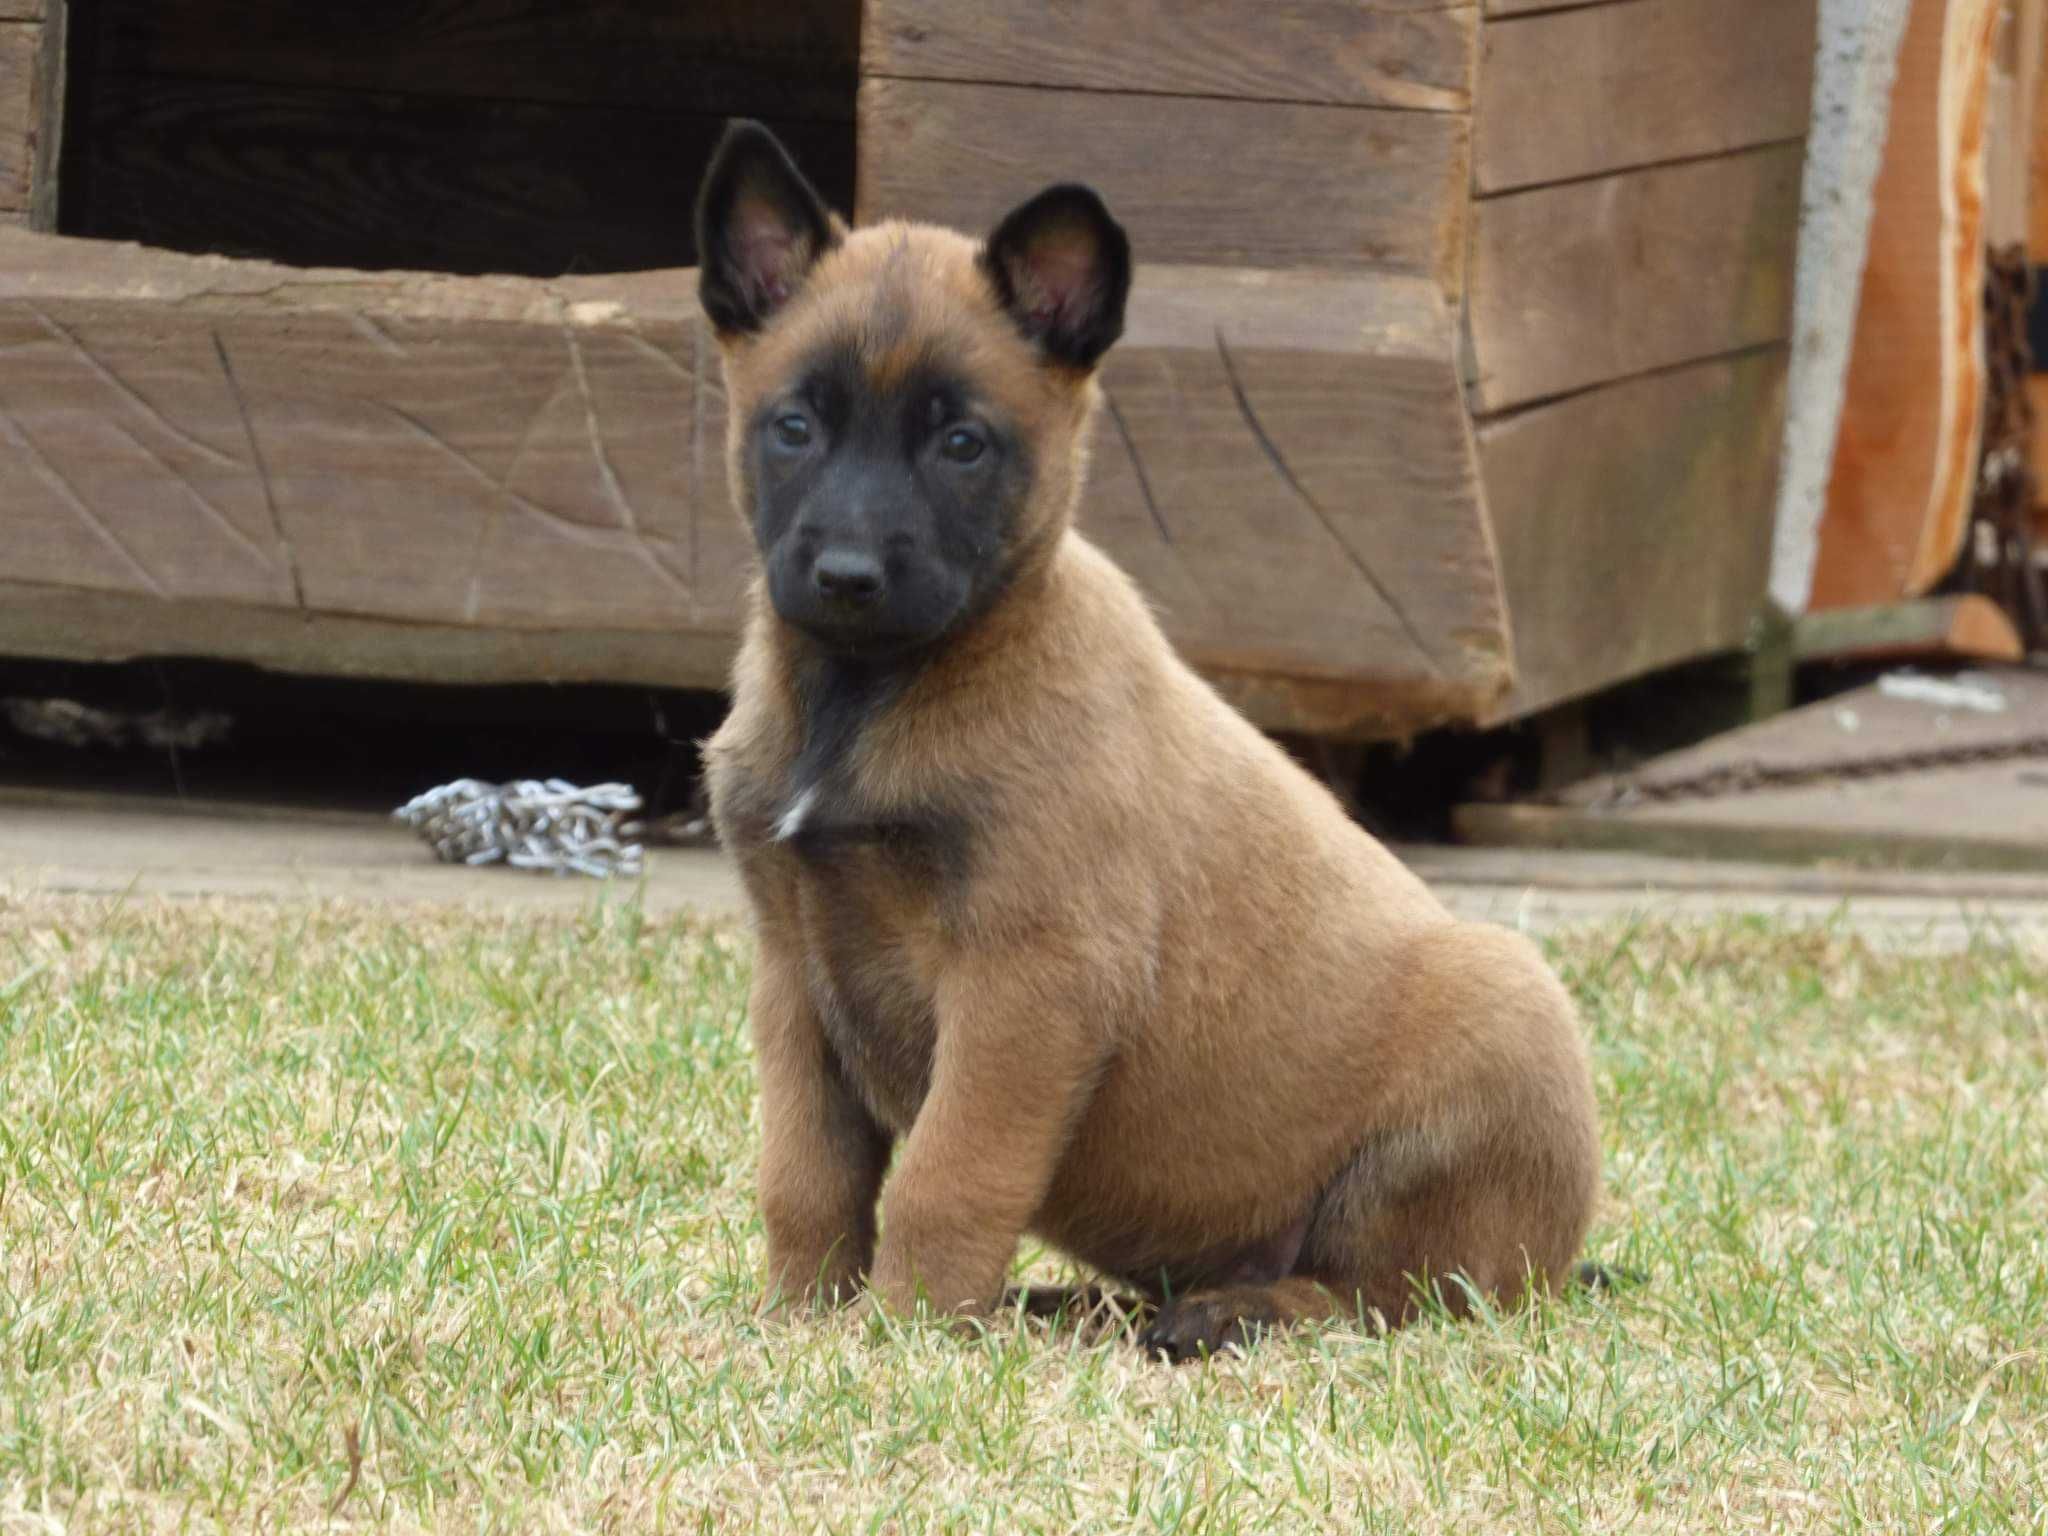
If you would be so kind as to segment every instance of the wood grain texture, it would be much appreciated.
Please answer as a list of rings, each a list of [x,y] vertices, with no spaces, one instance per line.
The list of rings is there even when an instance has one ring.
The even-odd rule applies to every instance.
[[[1450,286],[1458,269],[1467,176],[1468,127],[1457,114],[1184,99],[1105,92],[872,79],[861,86],[858,140],[861,218],[903,214],[980,231],[1052,179],[1095,184],[1130,230],[1139,261],[1220,265],[1361,268],[1434,275]]]
[[[1097,429],[1093,476],[1082,520],[1159,603],[1170,634],[1204,670],[1243,678],[1242,703],[1262,696],[1251,679],[1265,677],[1298,717],[1333,711],[1319,726],[1345,735],[1401,729],[1401,721],[1465,719],[1505,688],[1508,670],[1499,585],[1477,494],[1475,468],[1452,358],[1450,322],[1427,280],[1341,279],[1301,274],[1143,274],[1127,341],[1109,357],[1103,380],[1109,410]],[[1314,706],[1308,683],[1368,683],[1366,693]]]
[[[1635,0],[1625,3],[1501,20],[1484,28],[1474,147],[1475,185],[1483,194],[1804,137],[1809,123],[1817,0]]]
[[[46,0],[45,15],[38,41],[32,92],[32,136],[30,163],[29,223],[37,229],[53,232],[58,229],[60,178],[70,98],[68,56],[72,0]]]
[[[1871,231],[1817,556],[1810,606],[1816,609],[1866,605],[1926,593],[1950,569],[1959,551],[1975,484],[1984,384],[1983,323],[1986,87],[1997,0],[1915,0],[1909,15],[1893,90],[1890,126],[1873,196]]]
[[[728,0],[580,0],[571,6],[530,0],[360,0],[347,4],[278,3],[270,0],[104,0],[96,7],[92,41],[101,69],[110,73],[437,97],[587,104],[720,114],[850,117],[861,26],[859,0],[777,0],[771,5]]]
[[[29,207],[35,135],[35,76],[40,27],[32,22],[0,23],[0,211],[24,211]]]
[[[43,0],[0,0],[0,21],[24,20],[31,21],[41,20],[43,13]]]
[[[610,634],[676,638],[674,671],[626,680],[715,685],[752,564],[750,537],[727,503],[721,390],[688,271],[555,281],[296,270],[0,232],[0,482],[8,485],[9,578],[25,587],[90,593],[124,613],[113,655],[145,634],[189,633],[194,606],[524,636],[507,655],[545,657],[545,634],[571,635],[582,658],[654,653],[588,638]],[[1153,269],[1142,271],[1125,342],[1112,356],[1083,526],[1148,588],[1174,640],[1266,724],[1347,734],[1396,734],[1477,714],[1507,685],[1505,624],[1444,305],[1429,279]],[[343,670],[402,664],[384,629]]]
[[[1802,164],[1802,146],[1792,145],[1499,196],[1475,205],[1468,310],[1476,408],[1484,414],[1628,376],[1782,340],[1788,334]]]
[[[1994,252],[2029,240],[2034,178],[2048,172],[2032,165],[2035,126],[2044,70],[2048,70],[2048,0],[2007,0],[1995,24],[1990,60],[1985,133],[1986,174],[1985,244]]]
[[[2026,135],[2029,172],[2027,241],[2030,261],[2035,265],[2048,265],[2048,60],[2043,60],[2033,96],[2033,119]]]
[[[1266,0],[1253,17],[1235,0],[1150,1],[1112,6],[1068,3],[1049,7],[1040,0],[990,0],[969,8],[945,0],[869,0],[863,29],[862,66],[864,75],[1196,95],[1241,99],[1460,111],[1471,103],[1477,9],[1378,5],[1351,0]]]
[[[1800,661],[1838,661],[1907,660],[1938,664],[1962,658],[2018,664],[2025,659],[2025,648],[2010,618],[1990,599],[1980,594],[1963,594],[1861,608],[1812,613],[1797,619],[1793,633],[1794,655]]]
[[[1949,707],[1886,691],[1880,683],[1870,682],[1779,715],[1658,756],[1625,772],[1626,781],[1650,789],[1754,768],[1770,774],[1835,770],[1847,765],[1923,751],[1935,746],[1969,752],[2011,750],[2041,737],[2048,714],[2048,677],[2032,668],[2000,669],[1974,680],[1994,690],[2007,706],[2002,712]],[[1612,802],[1617,781],[1593,779],[1564,793],[1565,802],[1590,807]],[[2031,812],[2029,829],[2036,837],[2048,836],[2048,822]],[[1853,730],[1844,727],[1840,710],[1852,710],[1856,723]],[[1954,764],[1937,772],[1956,772]]]
[[[70,125],[66,232],[184,250],[254,256],[297,264],[542,274],[677,267],[694,260],[689,188],[723,128],[723,118],[530,103],[467,101],[122,77],[98,81]],[[845,129],[833,124],[776,123],[820,188],[845,206],[852,190],[851,146]]]
[[[1722,801],[1611,812],[1528,805],[1465,805],[1454,808],[1451,833],[1457,842],[1494,847],[1622,852],[1689,860],[1869,867],[1899,870],[1994,871],[2039,875],[2048,851],[2019,817],[2037,793],[2011,764],[1876,781],[1871,792],[1844,806],[1837,790],[1826,786]],[[1968,830],[1952,830],[1958,805],[1968,807]]]
[[[1665,666],[1743,646],[1765,595],[1785,383],[1782,347],[1608,386],[1481,426],[1478,436],[1482,472],[1514,638],[1517,681],[1496,718],[1514,718]]]
[[[1584,8],[1594,6],[1623,3],[1623,0],[1484,0],[1484,13],[1487,18],[1522,15],[1537,12]]]

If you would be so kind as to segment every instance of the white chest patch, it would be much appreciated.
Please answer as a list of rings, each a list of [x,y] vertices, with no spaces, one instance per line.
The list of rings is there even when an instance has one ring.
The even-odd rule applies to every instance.
[[[772,835],[772,841],[787,842],[800,832],[817,798],[818,787],[814,784],[803,790],[776,823]]]

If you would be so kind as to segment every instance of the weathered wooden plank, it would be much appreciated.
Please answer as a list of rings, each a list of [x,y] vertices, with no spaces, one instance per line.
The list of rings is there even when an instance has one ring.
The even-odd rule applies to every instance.
[[[2033,803],[2021,771],[2008,764],[1883,784],[1845,817],[1838,789],[1819,788],[1742,801],[1623,814],[1529,805],[1462,805],[1452,811],[1452,833],[1459,842],[1488,846],[1653,854],[1670,858],[1748,862],[1868,866],[1920,870],[1975,870],[2038,874],[2048,858],[2048,846],[2027,836],[2023,823],[1971,828],[1959,835],[1945,826],[1959,804],[1971,808],[1971,822],[1984,821],[1980,806],[1996,817]]]
[[[1236,0],[1143,0],[1137,5],[1067,7],[1049,16],[1042,0],[991,0],[968,8],[943,0],[869,0],[862,32],[862,73],[881,76],[1212,96],[1241,99],[1460,111],[1471,103],[1477,10],[1336,0],[1267,0],[1252,19]]]
[[[29,207],[35,132],[35,70],[40,27],[32,22],[0,23],[0,210],[21,211]]]
[[[83,661],[117,661],[169,656],[217,659],[307,675],[482,685],[543,682],[636,684],[659,687],[722,688],[728,683],[737,634],[725,631],[699,633],[604,627],[531,630],[459,624],[430,624],[239,602],[169,601],[133,592],[44,585],[0,579],[0,655]]]
[[[1436,276],[1450,285],[1458,269],[1467,177],[1468,125],[1458,114],[1186,99],[1108,92],[872,79],[861,86],[858,144],[861,216],[908,215],[978,231],[1053,178],[1095,184],[1130,230],[1140,261],[1284,267],[1366,267]]]
[[[575,5],[534,4],[532,0],[365,0],[345,5],[276,3],[272,0],[120,0],[97,6],[93,36],[99,68],[114,73],[460,98],[575,103],[719,114],[851,117],[861,18],[858,0],[693,0],[687,4],[651,4],[644,0],[581,0]]]
[[[2035,265],[2048,265],[2048,60],[2043,60],[2041,76],[2036,82],[2033,98],[2033,119],[2025,133],[2027,162],[2029,167],[2027,243],[2030,261]]]
[[[1968,679],[1972,691],[1997,700],[2002,709],[1972,709],[1888,689],[1881,683],[1869,683],[1761,722],[1663,754],[1620,775],[1587,781],[1562,796],[1569,803],[1590,807],[1612,803],[1626,785],[1644,790],[1646,803],[1691,783],[1749,780],[1758,788],[1788,775],[1841,774],[1860,765],[1938,748],[2014,761],[2048,730],[2048,676],[2027,668],[1994,668],[1975,673]],[[2048,834],[2048,822],[2035,817],[2033,825],[2038,834]]]
[[[574,637],[564,676],[632,657],[628,680],[712,684],[690,668],[725,654],[753,558],[747,533],[726,502],[722,398],[689,271],[551,281],[289,270],[0,231],[0,468],[11,580],[24,588],[89,593],[120,611],[109,655],[191,638],[197,606],[231,629],[248,613],[321,615],[337,646],[358,634],[366,651],[322,669],[480,667],[475,645],[428,636],[410,653],[387,626],[525,636],[506,653],[536,667],[547,633]],[[1112,356],[1084,527],[1147,586],[1176,641],[1268,724],[1351,734],[1398,733],[1475,715],[1507,684],[1505,621],[1477,489],[1447,308],[1428,278],[1151,269],[1141,271],[1126,340]],[[644,672],[651,650],[592,637],[698,637],[661,679]],[[260,660],[276,625],[253,622],[252,636],[216,652]],[[91,618],[64,620],[67,656],[86,646]],[[34,608],[52,625],[63,599]]]
[[[1591,6],[1625,3],[1625,0],[1484,0],[1484,13],[1487,18],[1521,15],[1534,12],[1585,8]]]
[[[1992,45],[1985,111],[1985,244],[1992,252],[2026,243],[2029,235],[2035,177],[2048,177],[2048,169],[2033,166],[2035,127],[2048,60],[2048,0],[2007,0],[1998,19]]]
[[[98,82],[71,125],[66,232],[187,250],[255,256],[297,264],[545,274],[680,266],[694,259],[687,174],[707,161],[724,119],[533,103],[452,101],[121,77]],[[852,188],[852,156],[846,128],[832,124],[775,124],[822,190],[845,206]]]
[[[1474,143],[1475,185],[1489,193],[1804,137],[1809,122],[1817,0],[1635,0],[1631,2],[1503,20],[1485,27]]]
[[[1974,680],[2000,698],[2005,708],[1994,712],[1959,708],[1866,686],[1669,754],[1617,777],[1595,778],[1566,792],[1563,807],[1459,807],[1453,823],[1461,839],[1538,846],[1626,848],[1719,858],[1828,859],[1965,868],[2048,869],[2048,819],[2040,815],[2039,754],[2048,712],[2048,678],[2025,668],[1991,670]],[[1863,776],[1858,768],[1934,747],[1982,754],[1985,760]],[[1661,799],[1656,794],[1704,784],[1722,789],[1719,795]],[[1785,782],[1785,775],[1807,776],[1808,783]]]
[[[52,233],[58,229],[60,178],[69,95],[67,64],[72,7],[71,0],[47,0],[38,45],[32,93],[33,122],[28,209],[31,226]]]
[[[34,22],[43,18],[43,0],[0,0],[0,21],[25,20]]]
[[[1493,412],[1611,380],[1782,340],[1789,326],[1803,149],[1796,144],[1498,196],[1475,205],[1468,313],[1477,409]]]
[[[1998,0],[1915,0],[1909,14],[1893,91],[1890,124],[1876,186],[1871,230],[1812,588],[1813,607],[1857,606],[1925,593],[1948,572],[1960,551],[1976,481],[1986,376],[1981,312],[1985,272],[1985,110]]]
[[[1616,384],[1482,425],[1478,435],[1482,473],[1514,639],[1516,681],[1496,717],[1514,718],[1651,670],[1742,646],[1762,603],[1766,583],[1785,378],[1784,350],[1772,349]]]
[[[1907,659],[1935,663],[1963,658],[2011,663],[2023,662],[2026,650],[2010,618],[1989,598],[1977,593],[1806,614],[1796,621],[1793,631],[1793,652],[1798,661],[1868,661],[1878,659]]]
[[[1317,728],[1352,734],[1401,729],[1400,721],[1467,719],[1506,687],[1508,669],[1499,581],[1485,529],[1444,306],[1427,279],[1346,280],[1304,275],[1144,272],[1128,337],[1105,367],[1106,419],[1099,426],[1084,523],[1155,597],[1171,636],[1203,668],[1244,678],[1243,701],[1260,697],[1252,677],[1274,680],[1296,715],[1324,711]],[[1314,706],[1306,681],[1353,684]]]

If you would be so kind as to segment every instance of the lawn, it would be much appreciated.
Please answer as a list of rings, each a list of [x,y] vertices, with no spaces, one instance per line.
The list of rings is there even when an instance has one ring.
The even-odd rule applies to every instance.
[[[1554,949],[1592,1033],[1610,1176],[1592,1251],[1643,1276],[1628,1290],[1379,1339],[1347,1326],[1304,1332],[1200,1369],[1150,1366],[1122,1344],[1006,1318],[971,1339],[834,1317],[773,1328],[751,1315],[760,1239],[750,1194],[754,1093],[742,1019],[748,948],[736,931],[644,921],[628,906],[574,921],[0,898],[0,1532],[248,1529],[1030,1531],[2044,1530],[2048,1507],[2048,961],[1987,942],[1963,957],[1884,957],[1836,934],[1750,925],[1580,933]]]

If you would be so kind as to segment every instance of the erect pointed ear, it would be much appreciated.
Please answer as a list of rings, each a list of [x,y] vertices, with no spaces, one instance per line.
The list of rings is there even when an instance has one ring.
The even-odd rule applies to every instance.
[[[755,332],[796,292],[814,262],[840,239],[831,214],[774,135],[757,121],[732,120],[715,151],[699,196],[696,224],[701,304],[719,333],[727,335]]]
[[[1049,187],[1007,215],[990,236],[980,257],[1000,301],[1024,334],[1051,360],[1073,368],[1091,368],[1120,336],[1131,277],[1130,245],[1126,235],[1094,190],[1074,183]]]

